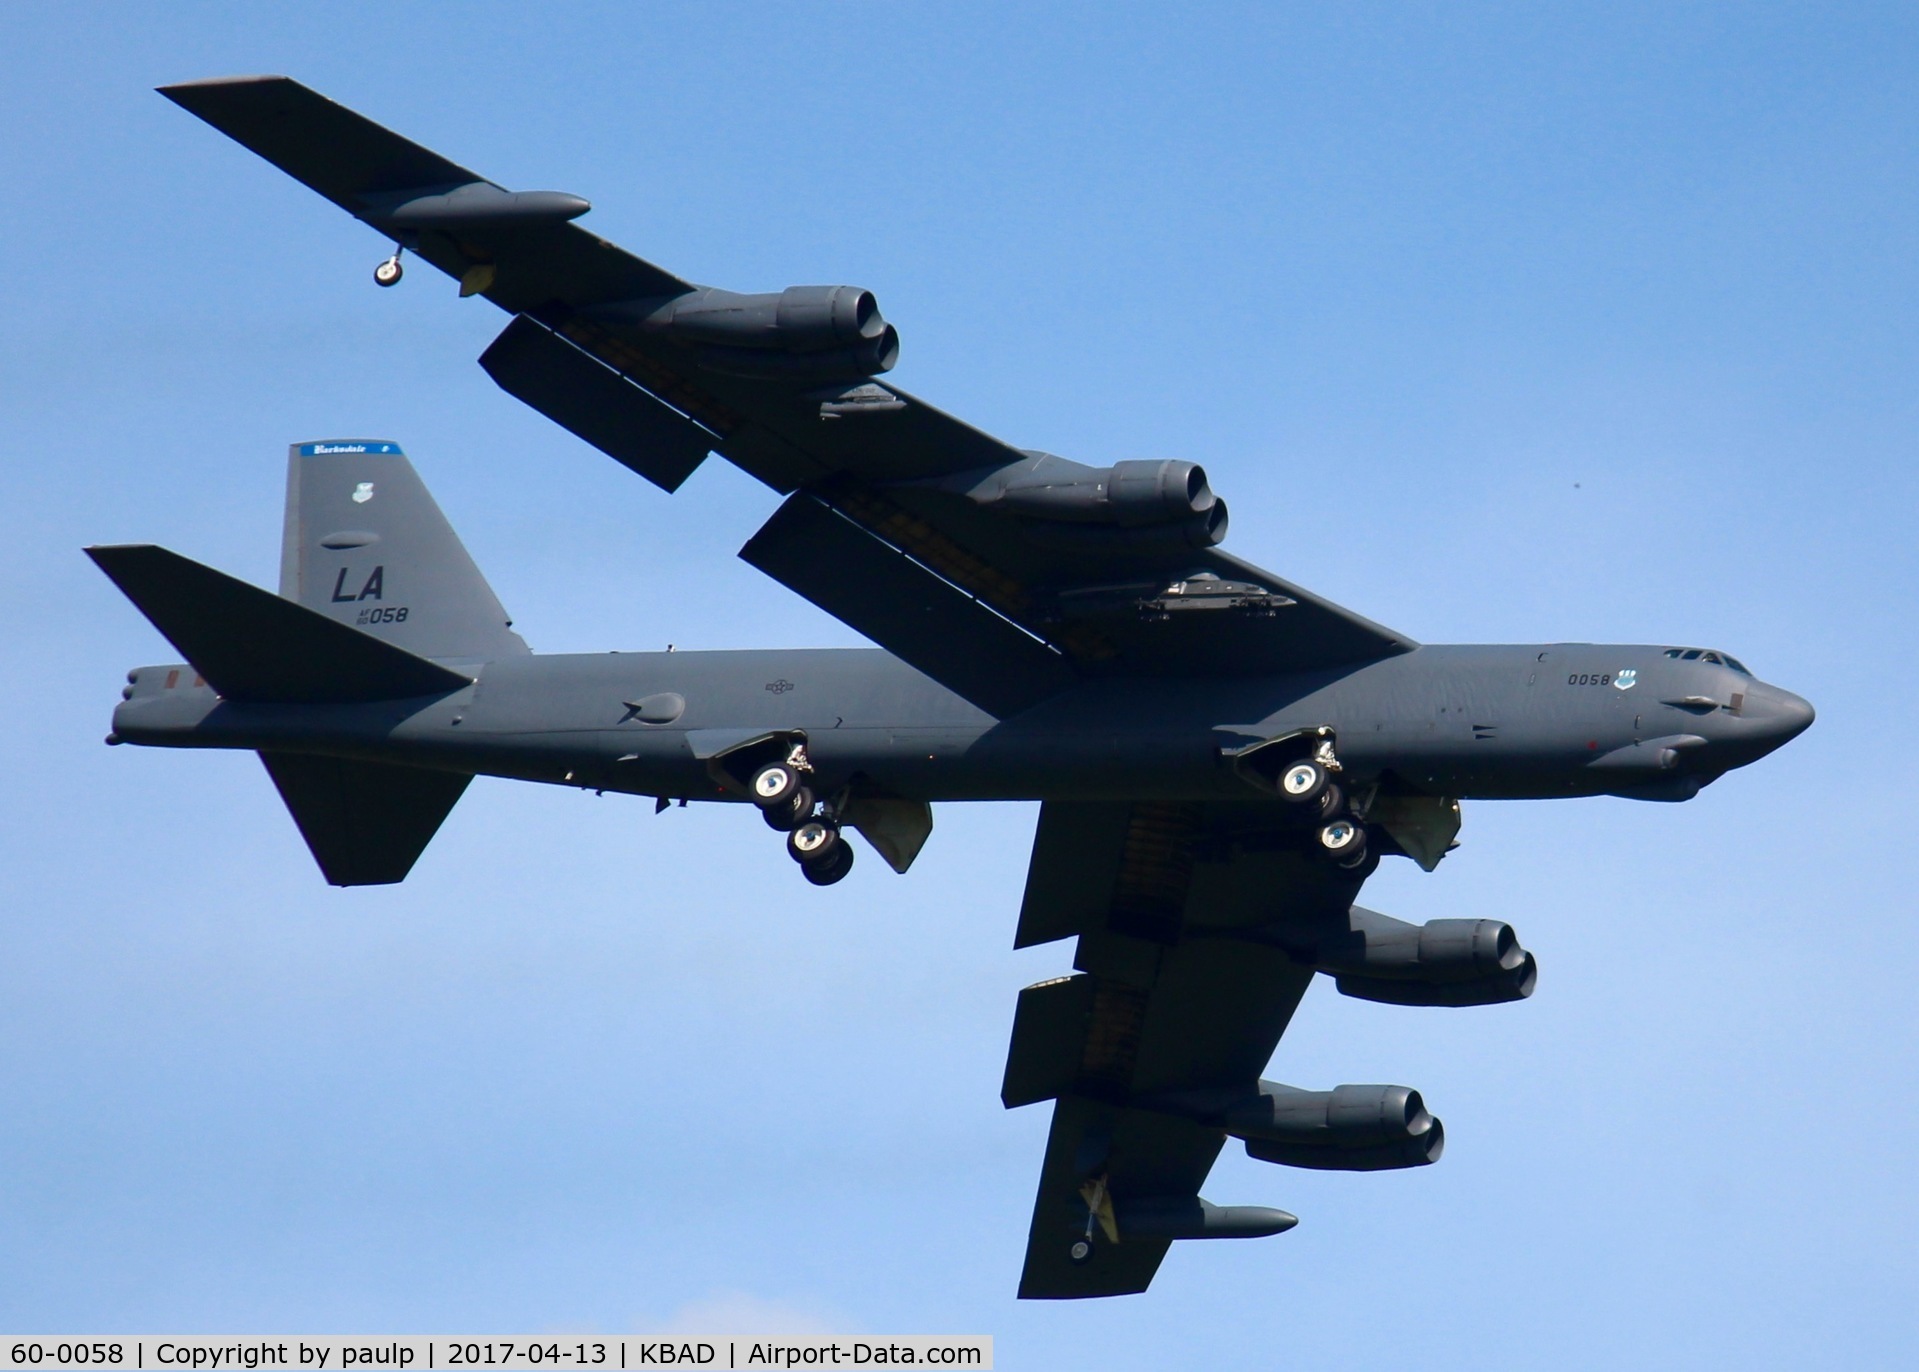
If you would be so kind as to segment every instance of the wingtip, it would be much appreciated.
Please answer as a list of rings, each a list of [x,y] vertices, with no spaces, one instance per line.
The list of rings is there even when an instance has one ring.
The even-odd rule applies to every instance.
[[[143,558],[149,558],[155,554],[164,554],[168,551],[154,544],[125,544],[121,545],[89,545],[82,550],[95,566],[118,583],[118,574]]]
[[[290,85],[297,84],[284,75],[260,74],[207,78],[164,84],[154,88],[156,92],[183,107],[190,108],[195,95],[243,87],[282,84]]]
[[[156,86],[156,91],[165,94],[202,87],[214,87],[285,81],[292,79],[282,74],[244,74],[231,76],[200,78]]]

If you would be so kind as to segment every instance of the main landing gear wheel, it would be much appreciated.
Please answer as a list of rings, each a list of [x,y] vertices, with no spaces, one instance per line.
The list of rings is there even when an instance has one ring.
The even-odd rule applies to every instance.
[[[787,843],[789,855],[803,865],[827,860],[835,849],[844,846],[837,824],[828,819],[809,818],[791,831]]]
[[[1317,845],[1327,856],[1343,863],[1355,858],[1363,858],[1366,848],[1365,830],[1358,821],[1348,816],[1340,816],[1321,825],[1316,834]]]
[[[762,814],[768,826],[779,832],[790,832],[804,824],[811,817],[816,798],[808,787],[800,785],[788,799],[774,805],[762,807]]]
[[[393,256],[380,263],[375,269],[374,278],[377,284],[382,287],[390,287],[398,283],[403,278],[403,268],[398,251]]]
[[[1353,880],[1363,882],[1371,877],[1378,867],[1381,860],[1380,853],[1364,846],[1358,855],[1341,860],[1336,863],[1336,868]]]
[[[1279,792],[1283,799],[1300,804],[1307,804],[1317,800],[1330,784],[1330,777],[1326,768],[1313,759],[1304,759],[1289,766],[1279,777]]]
[[[853,846],[842,840],[834,842],[824,856],[816,860],[806,860],[801,862],[801,870],[807,881],[817,886],[825,886],[837,883],[849,873],[853,865],[854,853]]]
[[[1377,867],[1377,856],[1370,853],[1366,829],[1359,821],[1348,815],[1341,815],[1321,825],[1315,835],[1318,849],[1341,870],[1358,875],[1362,881]]]
[[[754,802],[765,809],[772,810],[788,802],[802,786],[801,776],[797,768],[786,762],[774,762],[761,767],[752,778],[750,788]]]
[[[1329,781],[1324,785],[1314,806],[1314,810],[1322,821],[1329,820],[1344,812],[1346,798],[1342,787],[1336,782]]]
[[[1076,1265],[1084,1265],[1090,1261],[1094,1255],[1094,1246],[1090,1238],[1078,1238],[1073,1241],[1068,1250],[1069,1261]]]

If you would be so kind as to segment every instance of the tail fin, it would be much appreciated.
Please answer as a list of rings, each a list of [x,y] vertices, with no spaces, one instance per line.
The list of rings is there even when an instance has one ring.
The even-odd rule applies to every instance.
[[[386,884],[402,881],[472,779],[469,775],[430,771],[406,766],[264,751],[261,758],[329,884],[339,886]]]
[[[297,443],[290,448],[280,594],[339,623],[352,626],[420,657],[478,662],[529,652],[490,587],[398,445],[373,439]]]
[[[152,544],[89,547],[86,552],[216,691],[229,700],[264,703],[336,703],[374,701],[444,693],[468,686],[472,679],[371,635]]]

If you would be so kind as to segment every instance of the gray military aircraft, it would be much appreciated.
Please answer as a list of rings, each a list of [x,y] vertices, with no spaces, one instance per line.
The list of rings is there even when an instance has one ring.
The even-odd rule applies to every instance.
[[[850,828],[904,873],[932,830],[931,801],[1040,800],[1041,808],[1016,945],[1077,937],[1074,972],[1020,992],[1002,1094],[1006,1106],[1055,1101],[1019,1294],[1058,1299],[1144,1291],[1173,1240],[1274,1235],[1297,1222],[1282,1210],[1210,1205],[1198,1192],[1229,1135],[1256,1160],[1358,1172],[1433,1163],[1444,1136],[1416,1090],[1372,1084],[1305,1091],[1260,1077],[1316,972],[1347,995],[1396,1005],[1479,1006],[1528,997],[1537,969],[1508,924],[1488,919],[1406,924],[1353,903],[1383,855],[1433,868],[1456,839],[1460,799],[1612,795],[1675,802],[1798,735],[1814,711],[1723,652],[1671,645],[1421,645],[1220,550],[1227,510],[1193,462],[1136,459],[1098,468],[1007,446],[883,381],[899,343],[868,292],[839,286],[745,295],[693,285],[592,235],[573,222],[590,207],[574,195],[506,190],[283,77],[190,82],[162,93],[352,213],[395,245],[375,279],[392,286],[410,252],[513,316],[479,361],[500,387],[670,492],[716,452],[786,497],[740,556],[877,643],[882,650],[532,655],[396,445],[375,440],[299,443],[292,454],[279,596],[152,546],[93,547],[91,556],[188,661],[131,672],[109,742],[257,750],[329,882],[399,882],[475,774],[758,808],[814,884],[837,882],[851,865]]]

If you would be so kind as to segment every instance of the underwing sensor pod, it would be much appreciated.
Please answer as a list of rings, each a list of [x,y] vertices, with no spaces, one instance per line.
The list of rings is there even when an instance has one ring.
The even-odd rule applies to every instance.
[[[884,320],[872,292],[852,286],[798,286],[776,293],[743,294],[707,287],[669,298],[636,300],[586,311],[592,318],[692,347],[703,366],[743,376],[785,376],[826,380],[864,377],[886,372],[898,363],[898,331]]]

